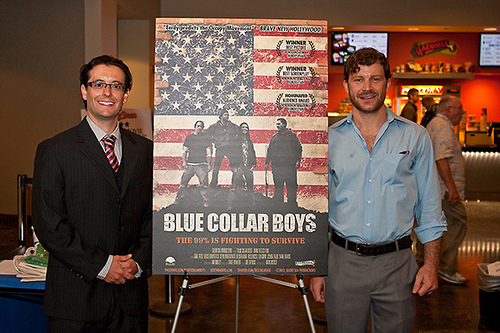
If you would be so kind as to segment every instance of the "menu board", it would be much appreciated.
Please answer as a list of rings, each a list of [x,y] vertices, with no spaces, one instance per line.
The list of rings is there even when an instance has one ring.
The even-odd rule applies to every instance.
[[[479,66],[500,66],[500,34],[480,34],[480,41],[479,62]]]
[[[332,48],[331,63],[334,65],[339,65],[344,64],[348,57],[357,50],[368,47],[372,47],[387,56],[388,46],[388,33],[382,32],[378,33],[364,32],[332,32]]]
[[[328,69],[327,26],[325,21],[221,19],[187,19],[159,18],[156,22],[155,108],[154,116],[153,267],[154,274],[312,274],[326,274],[328,235],[327,212],[328,208],[327,155],[328,144],[327,93]]]

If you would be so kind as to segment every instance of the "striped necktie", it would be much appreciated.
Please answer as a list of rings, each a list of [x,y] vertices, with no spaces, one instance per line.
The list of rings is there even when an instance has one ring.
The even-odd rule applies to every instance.
[[[105,146],[105,150],[106,156],[110,164],[115,172],[117,171],[119,167],[119,163],[116,155],[114,152],[114,146],[116,139],[115,135],[110,135],[106,137],[103,140]]]

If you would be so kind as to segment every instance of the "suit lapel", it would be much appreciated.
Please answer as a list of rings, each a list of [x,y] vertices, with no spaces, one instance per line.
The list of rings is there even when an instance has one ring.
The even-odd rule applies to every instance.
[[[122,196],[125,194],[130,181],[137,162],[137,149],[135,140],[127,131],[121,130],[122,144],[122,163],[124,166],[124,171],[122,187]]]
[[[102,174],[105,178],[116,191],[120,192],[114,173],[99,142],[97,140],[92,130],[85,119],[84,119],[78,127],[77,141],[80,145],[80,150],[94,165]]]

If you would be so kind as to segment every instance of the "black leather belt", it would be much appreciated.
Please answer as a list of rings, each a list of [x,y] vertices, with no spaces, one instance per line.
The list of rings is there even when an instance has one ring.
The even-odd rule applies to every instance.
[[[363,256],[373,256],[385,254],[393,252],[411,247],[412,243],[410,236],[406,236],[400,239],[393,242],[386,243],[380,244],[373,244],[359,243],[353,242],[343,238],[333,231],[332,234],[332,241],[336,244],[346,249],[353,251],[358,255]]]

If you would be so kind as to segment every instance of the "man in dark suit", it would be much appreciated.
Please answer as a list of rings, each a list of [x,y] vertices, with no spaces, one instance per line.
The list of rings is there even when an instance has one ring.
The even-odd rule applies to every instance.
[[[120,128],[118,121],[118,115],[130,92],[132,79],[129,69],[121,60],[108,56],[101,56],[93,59],[81,68],[80,79],[82,97],[87,110],[87,117],[78,125],[39,144],[36,155],[33,182],[33,222],[38,238],[50,254],[46,282],[44,305],[44,313],[49,315],[49,332],[147,332],[148,320],[148,291],[147,278],[151,268],[151,199],[152,177],[152,141]]]

